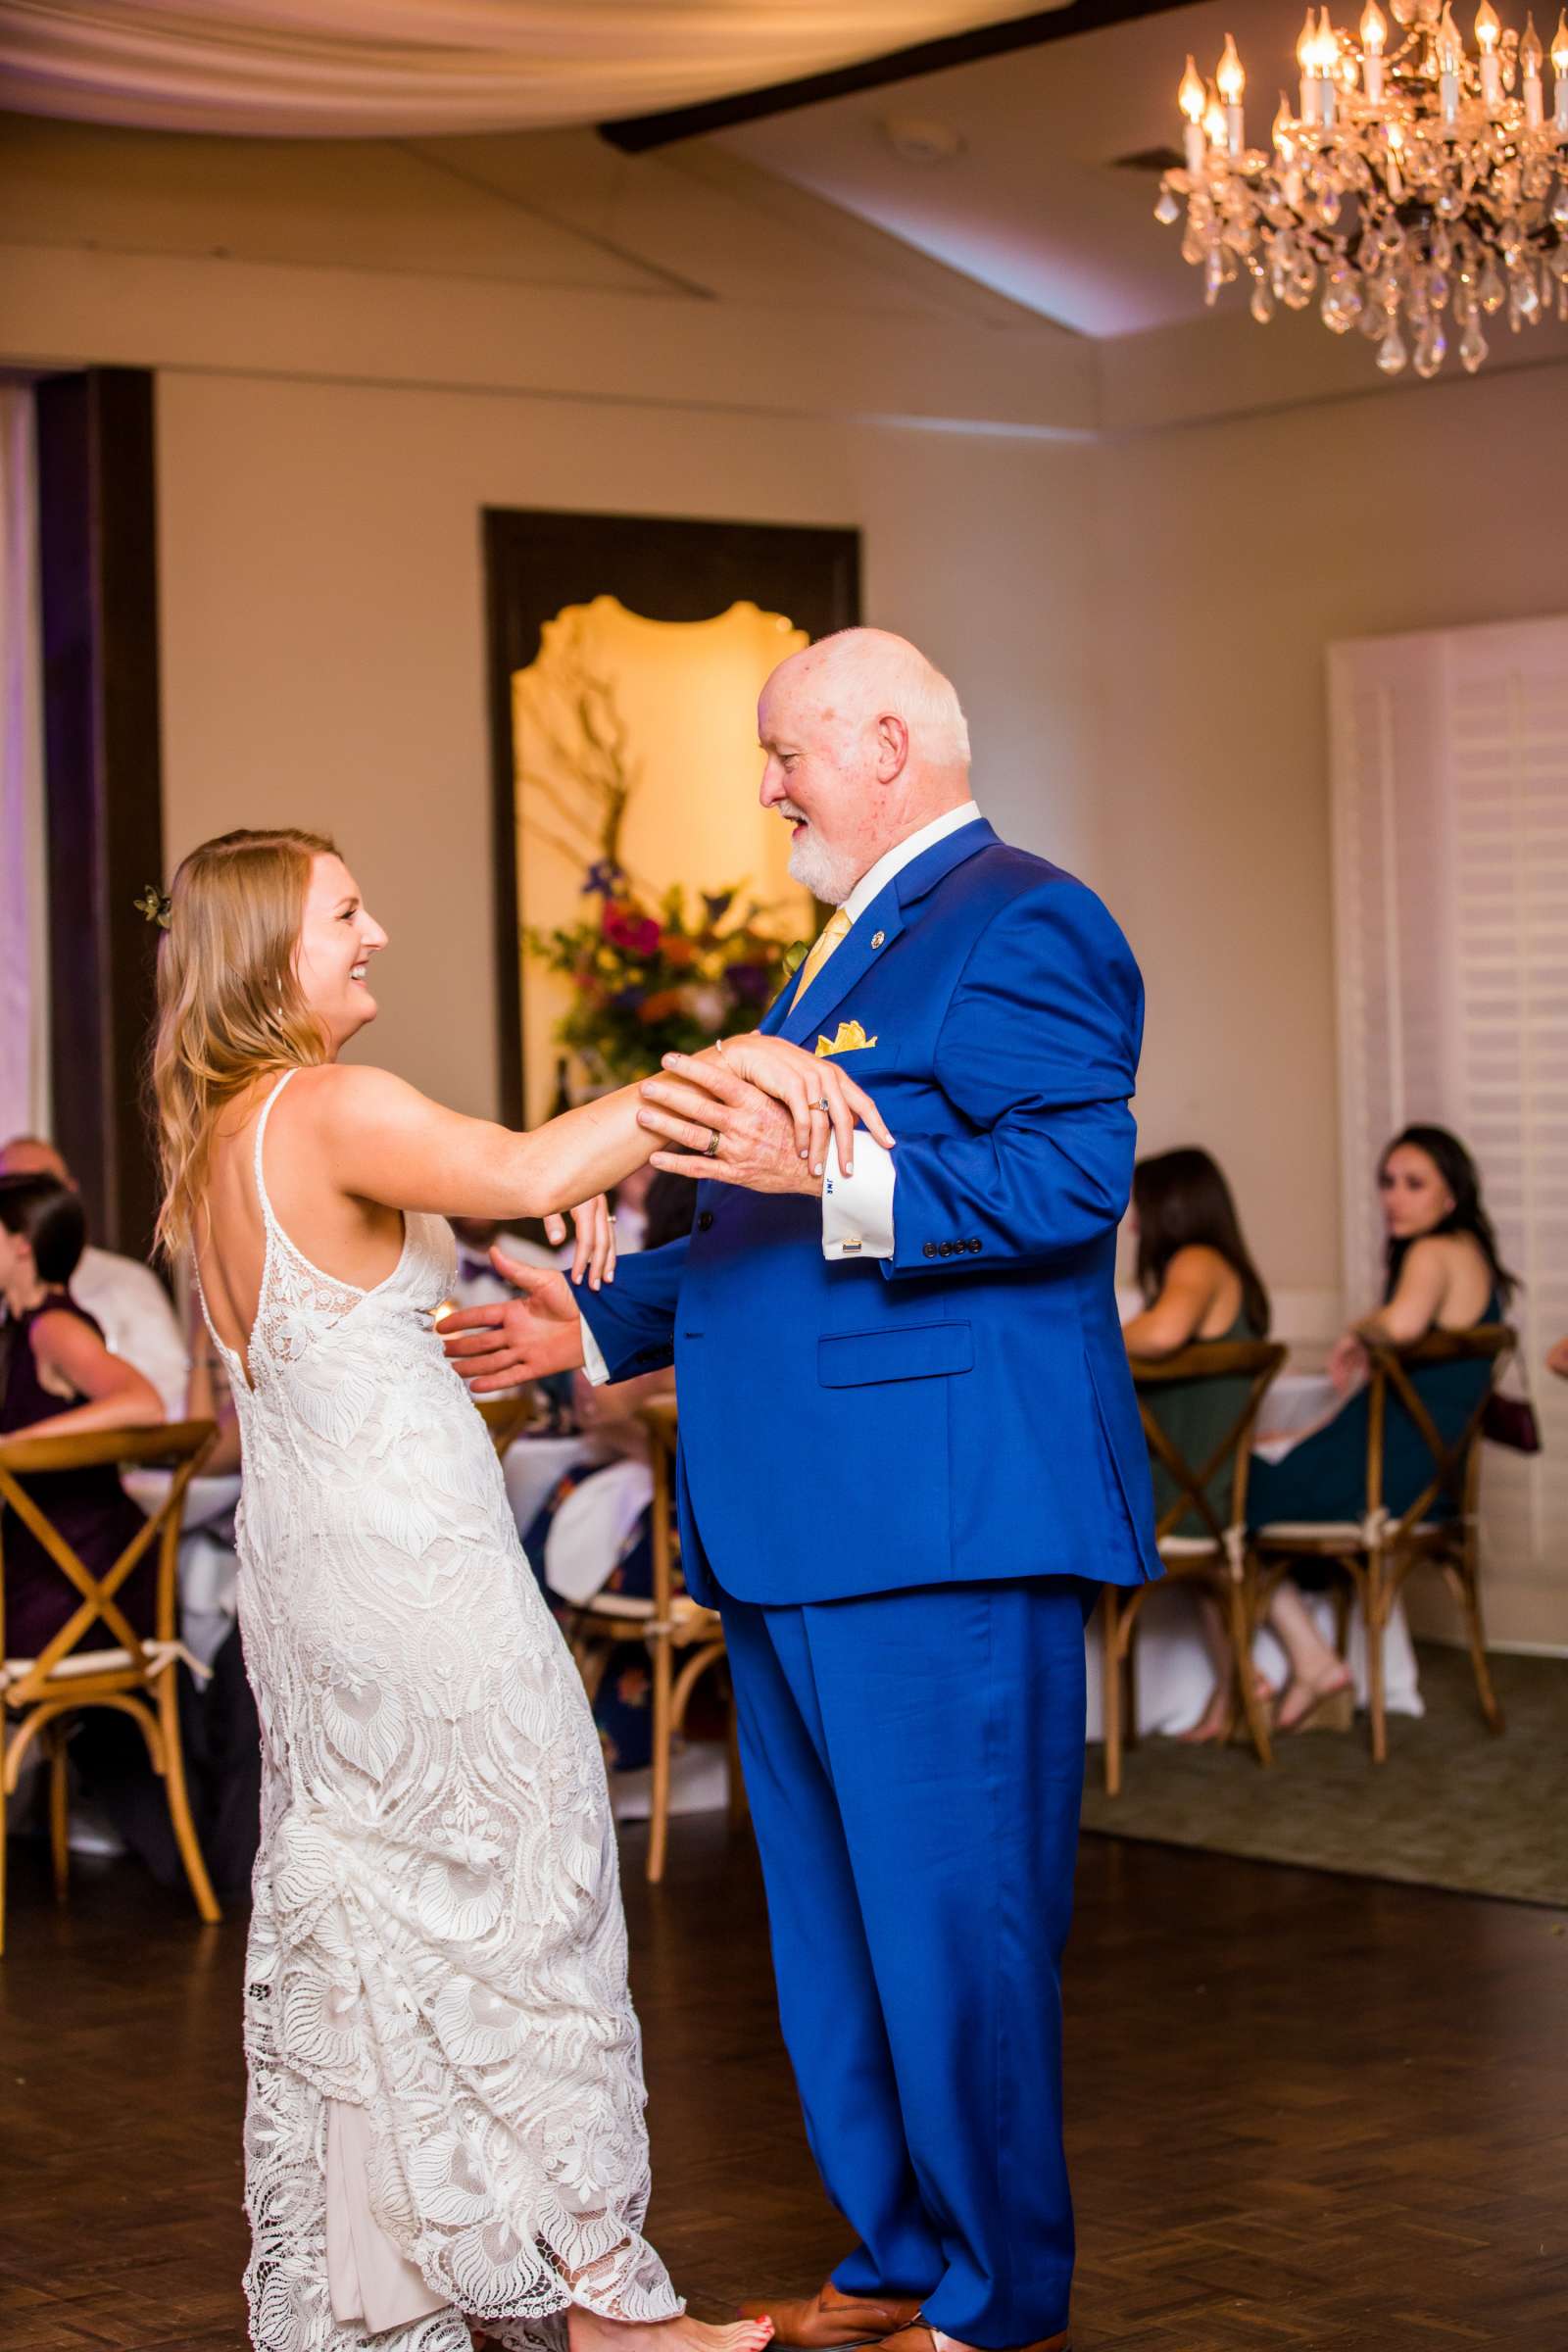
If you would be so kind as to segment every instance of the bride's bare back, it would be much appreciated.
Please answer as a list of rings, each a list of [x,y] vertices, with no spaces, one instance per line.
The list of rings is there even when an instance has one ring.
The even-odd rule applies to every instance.
[[[368,1197],[346,1195],[332,1178],[319,1134],[322,1092],[340,1073],[336,1064],[298,1071],[274,1103],[264,1150],[264,1178],[275,1216],[305,1257],[336,1280],[370,1291],[394,1270],[404,1243],[403,1213]],[[213,1141],[206,1191],[198,1209],[194,1251],[208,1308],[220,1340],[246,1363],[262,1284],[267,1239],[255,1169],[256,1129],[278,1075],[269,1071],[220,1117]]]

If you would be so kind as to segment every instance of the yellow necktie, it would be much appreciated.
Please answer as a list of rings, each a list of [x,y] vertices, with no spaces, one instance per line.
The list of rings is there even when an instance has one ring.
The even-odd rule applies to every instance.
[[[847,935],[852,925],[852,917],[841,906],[831,917],[812,947],[802,967],[799,984],[792,1002],[791,1009],[798,1005],[814,978]]]

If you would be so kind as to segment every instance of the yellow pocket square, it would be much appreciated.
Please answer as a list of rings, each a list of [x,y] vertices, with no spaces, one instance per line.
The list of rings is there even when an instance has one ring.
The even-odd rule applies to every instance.
[[[840,1022],[837,1033],[832,1041],[819,1033],[815,1049],[815,1057],[827,1057],[851,1052],[874,1048],[879,1040],[875,1037],[867,1038],[861,1025],[858,1021]]]

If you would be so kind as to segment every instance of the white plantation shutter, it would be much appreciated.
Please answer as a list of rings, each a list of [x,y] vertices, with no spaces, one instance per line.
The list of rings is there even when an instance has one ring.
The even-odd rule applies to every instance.
[[[1483,1481],[1483,1513],[1492,1581],[1543,1586],[1568,1570],[1568,1387],[1541,1369],[1545,1348],[1568,1331],[1568,617],[1334,645],[1329,655],[1347,1287],[1353,1301],[1378,1293],[1383,1239],[1371,1175],[1380,1147],[1408,1120],[1432,1120],[1454,1129],[1476,1154],[1505,1259],[1525,1284],[1512,1309],[1545,1446],[1534,1461],[1490,1448]]]

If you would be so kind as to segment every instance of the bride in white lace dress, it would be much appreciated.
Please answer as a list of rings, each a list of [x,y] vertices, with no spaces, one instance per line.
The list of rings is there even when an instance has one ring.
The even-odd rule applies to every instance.
[[[431,1325],[455,1270],[446,1213],[515,1216],[580,1201],[578,1257],[596,1281],[610,1254],[602,1194],[654,1150],[629,1088],[523,1136],[442,1109],[383,1071],[337,1064],[338,1050],[376,1011],[365,972],[385,938],[331,845],[310,834],[233,834],[194,852],[177,873],[160,961],[155,1083],[166,1175],[165,1243],[193,1247],[206,1313],[230,1374],[243,1435],[239,1612],[264,1740],[264,1813],[243,2009],[250,2085],[245,2143],[252,2337],[262,2352],[468,2352],[468,2318],[504,2346],[569,2341],[573,2352],[760,2352],[769,2328],[694,2323],[641,2231],[650,2186],[638,2026],[630,2002],[616,1859],[600,1746],[578,1676],[520,1549],[491,1442]],[[824,1098],[847,1128],[866,1099],[777,1040],[727,1046],[729,1065],[789,1103],[806,1149],[821,1152]]]

